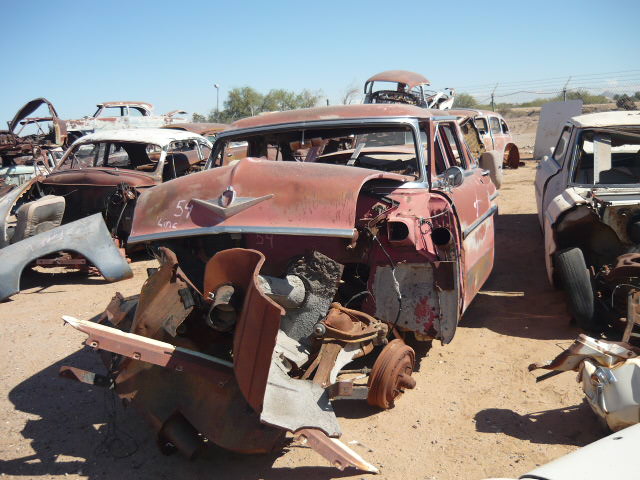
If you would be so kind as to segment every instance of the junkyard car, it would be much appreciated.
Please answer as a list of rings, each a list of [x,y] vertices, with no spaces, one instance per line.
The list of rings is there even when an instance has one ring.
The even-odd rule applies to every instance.
[[[544,234],[545,258],[549,280],[564,286],[569,310],[580,326],[590,328],[620,317],[626,317],[629,293],[640,288],[640,255],[638,248],[640,241],[640,111],[597,113],[573,117],[564,127],[552,155],[541,160],[535,181],[535,186],[539,220]]]
[[[478,130],[483,143],[487,150],[494,150],[498,152],[503,160],[504,166],[511,168],[518,168],[520,160],[520,156],[518,148],[513,139],[508,126],[504,118],[498,113],[492,111],[488,111],[473,109],[453,109],[451,113],[466,115],[472,118]]]
[[[157,429],[161,444],[171,443],[190,456],[199,448],[198,431],[211,442],[230,450],[248,453],[269,451],[279,446],[286,431],[294,432],[340,469],[350,465],[372,472],[375,468],[334,438],[342,434],[330,402],[336,399],[362,399],[379,408],[390,408],[399,394],[415,385],[411,375],[416,353],[402,340],[409,334],[419,341],[451,342],[461,316],[493,269],[495,190],[488,173],[477,166],[462,138],[456,118],[409,105],[342,106],[273,113],[238,121],[217,137],[208,170],[161,185],[139,197],[128,242],[150,244],[157,249],[161,267],[149,277],[138,297],[116,297],[96,323],[66,317],[67,322],[88,334],[87,344],[116,354],[111,373],[117,394],[133,403]],[[245,143],[249,157],[226,164],[228,150]],[[86,381],[94,375],[66,367],[62,375]],[[359,357],[367,357],[365,366],[344,367]]]
[[[160,128],[168,128],[192,132],[203,136],[213,143],[218,133],[228,128],[228,124],[218,123],[194,122],[187,122],[183,123],[173,123]]]
[[[86,265],[86,259],[71,258],[67,255],[61,258],[41,258],[46,255],[40,250],[26,248],[25,242],[35,235],[47,231],[50,238],[60,235],[59,227],[96,214],[103,218],[108,232],[124,247],[130,230],[135,202],[141,192],[163,182],[202,169],[211,150],[211,142],[196,134],[175,130],[153,129],[103,131],[82,137],[70,147],[51,174],[45,177],[38,177],[6,194],[0,201],[0,251],[5,255],[16,251],[23,266],[36,259],[39,265]],[[21,271],[9,270],[10,265],[0,265],[0,279],[9,274],[13,280],[5,282],[7,289],[0,289],[0,299],[16,292]],[[69,249],[78,252],[77,248]]]
[[[2,194],[38,175],[45,175],[53,169],[62,156],[62,147],[66,142],[67,136],[66,127],[64,121],[60,120],[55,109],[51,103],[44,98],[37,98],[24,105],[8,123],[8,130],[0,130],[0,186],[11,187],[0,190]],[[48,116],[29,117],[41,107],[48,109]]]
[[[158,128],[168,124],[185,122],[185,118],[176,115],[186,114],[181,110],[175,110],[162,115],[154,115],[153,110],[153,105],[146,102],[120,101],[97,103],[97,109],[91,117],[86,116],[81,119],[71,120],[66,120],[66,128],[71,142],[84,135],[102,130],[141,128]]]
[[[430,81],[422,75],[414,72],[399,70],[392,70],[379,73],[371,77],[365,82],[364,91],[364,104],[379,103],[400,103],[422,107],[444,110],[452,108],[455,96],[455,89],[449,88],[444,91],[436,91],[428,89]]]

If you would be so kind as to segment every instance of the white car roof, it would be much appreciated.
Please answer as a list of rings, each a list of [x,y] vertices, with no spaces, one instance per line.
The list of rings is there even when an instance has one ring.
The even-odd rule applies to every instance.
[[[90,134],[84,136],[75,141],[73,145],[88,143],[105,141],[124,142],[135,142],[155,144],[161,147],[165,147],[174,141],[179,141],[193,139],[199,139],[210,146],[213,145],[205,137],[191,132],[181,130],[153,128],[138,128],[134,129],[111,129],[103,130]]]
[[[614,111],[610,112],[595,113],[576,116],[571,118],[570,122],[576,126],[581,128],[588,127],[625,126],[630,125],[640,125],[640,111]]]

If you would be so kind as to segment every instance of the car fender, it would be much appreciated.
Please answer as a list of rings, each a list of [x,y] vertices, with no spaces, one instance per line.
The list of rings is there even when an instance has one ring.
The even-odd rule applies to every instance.
[[[97,268],[108,282],[113,282],[133,277],[133,273],[126,260],[120,253],[113,240],[100,214],[96,214],[61,226],[0,249],[0,301],[5,299],[19,292],[20,279],[23,269],[33,261],[43,256],[62,251],[70,251],[78,253],[83,256]]]

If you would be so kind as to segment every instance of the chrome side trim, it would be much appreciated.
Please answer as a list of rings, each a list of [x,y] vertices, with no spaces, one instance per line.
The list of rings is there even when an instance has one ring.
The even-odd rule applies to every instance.
[[[489,200],[492,201],[498,197],[499,196],[499,192],[497,189],[496,192],[489,197]]]
[[[144,242],[176,238],[221,234],[227,233],[250,234],[281,235],[333,237],[352,239],[357,231],[353,229],[304,228],[284,227],[246,226],[215,226],[211,227],[196,228],[184,230],[174,230],[134,236],[129,237],[127,244],[134,244]]]
[[[498,206],[494,205],[484,214],[480,217],[472,224],[464,230],[463,235],[463,239],[465,239],[476,229],[486,220],[498,212]]]

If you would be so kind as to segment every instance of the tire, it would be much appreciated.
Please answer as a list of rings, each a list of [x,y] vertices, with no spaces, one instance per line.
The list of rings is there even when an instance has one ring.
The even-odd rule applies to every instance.
[[[555,254],[555,265],[561,285],[565,292],[568,306],[570,312],[579,327],[588,330],[595,328],[594,309],[594,296],[590,273],[586,266],[583,253],[579,248],[570,248]]]
[[[482,153],[479,163],[481,168],[490,172],[489,175],[496,188],[500,189],[502,183],[503,173],[502,165],[503,161],[502,156],[496,150],[493,150]]]

